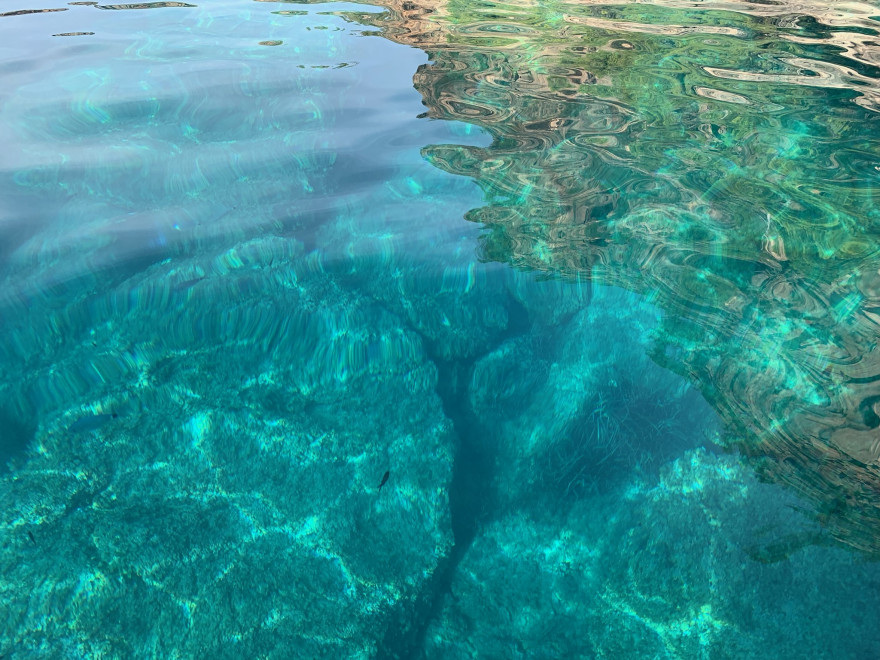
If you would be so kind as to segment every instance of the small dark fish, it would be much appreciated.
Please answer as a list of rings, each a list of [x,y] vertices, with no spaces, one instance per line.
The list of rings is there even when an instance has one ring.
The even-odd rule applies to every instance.
[[[386,471],[383,476],[378,487],[378,490],[381,490],[388,480],[390,475],[390,471]]]
[[[90,432],[98,429],[108,422],[118,417],[118,415],[114,413],[111,414],[87,415],[78,419],[67,430],[73,433],[81,433]]]
[[[176,283],[172,288],[176,291],[184,291],[189,289],[205,279],[205,277],[201,276]]]
[[[33,544],[36,545],[36,541],[34,536],[30,530],[27,530],[27,534]]]

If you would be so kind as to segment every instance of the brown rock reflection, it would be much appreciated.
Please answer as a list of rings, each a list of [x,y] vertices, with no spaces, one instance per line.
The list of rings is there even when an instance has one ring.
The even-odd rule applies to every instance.
[[[642,293],[668,313],[655,338],[654,360],[695,382],[726,423],[729,445],[740,448],[766,478],[789,485],[814,504],[814,513],[836,539],[867,553],[880,554],[880,162],[880,23],[872,6],[858,2],[832,9],[814,2],[758,4],[743,2],[576,3],[387,1],[387,13],[358,17],[381,27],[388,38],[424,49],[432,60],[413,76],[431,117],[477,124],[492,136],[491,146],[433,145],[424,149],[425,158],[446,171],[474,178],[485,191],[486,204],[468,215],[489,228],[481,249],[485,258],[565,277],[587,278]]]
[[[8,17],[25,15],[43,13],[48,13],[66,11],[68,10],[65,8],[51,8],[47,9],[37,9],[19,10],[0,13],[0,17]]]
[[[160,8],[183,7],[197,7],[197,5],[180,2],[154,2],[140,3],[124,4],[102,5],[96,5],[98,9],[109,10],[124,10],[145,9]]]

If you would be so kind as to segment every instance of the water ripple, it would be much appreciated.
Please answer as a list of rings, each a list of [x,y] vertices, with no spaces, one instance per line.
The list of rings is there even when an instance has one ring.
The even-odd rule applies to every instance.
[[[817,516],[841,542],[880,554],[880,508],[874,495],[880,488],[880,354],[875,347],[880,325],[880,46],[878,9],[866,1],[832,5],[814,0],[766,2],[694,0],[547,2],[514,5],[489,1],[471,5],[386,0],[387,14],[366,18],[389,38],[424,49],[433,60],[413,77],[431,117],[477,124],[494,138],[490,147],[433,145],[422,152],[436,167],[478,180],[487,201],[467,217],[488,227],[482,256],[555,275],[591,279],[644,293],[668,312],[656,336],[655,360],[694,381],[726,422],[730,444],[738,444],[767,477],[787,483],[814,503]]]

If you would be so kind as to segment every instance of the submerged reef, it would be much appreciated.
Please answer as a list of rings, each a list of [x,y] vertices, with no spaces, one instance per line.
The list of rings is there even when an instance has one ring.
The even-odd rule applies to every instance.
[[[646,333],[660,321],[654,307],[637,303],[625,293],[598,287],[591,296],[590,304],[552,328],[535,327],[532,332],[512,338],[475,363],[467,396],[475,418],[488,431],[480,434],[497,458],[500,496],[515,500],[529,500],[551,506],[616,489],[634,473],[648,473],[684,450],[712,440],[717,434],[712,412],[687,382],[654,364],[646,354]]]
[[[738,658],[869,657],[880,649],[877,635],[862,636],[873,623],[873,597],[855,604],[849,598],[869,583],[875,590],[880,584],[874,565],[859,562],[845,550],[814,544],[792,550],[786,561],[754,563],[748,547],[778,533],[788,538],[819,535],[818,526],[789,508],[794,499],[780,498],[778,489],[760,483],[735,458],[691,450],[664,467],[657,475],[626,488],[622,503],[617,497],[594,498],[571,505],[565,514],[515,510],[487,525],[463,558],[441,612],[426,634],[426,658],[469,658],[485,654],[515,658],[595,657],[600,658]],[[821,612],[849,612],[808,626]]]
[[[0,487],[5,545],[2,554],[3,654],[27,648],[30,657],[210,656],[215,657],[373,657],[390,612],[415,596],[451,545],[448,498],[454,444],[452,430],[434,390],[437,376],[416,334],[364,296],[340,288],[328,277],[299,278],[286,264],[302,260],[295,241],[269,240],[243,245],[222,255],[223,268],[206,263],[198,286],[174,291],[162,266],[147,271],[115,299],[113,321],[95,332],[105,360],[87,359],[91,343],[48,354],[42,367],[32,363],[20,391],[5,394],[39,402],[40,423],[30,454]],[[75,429],[83,409],[64,410],[64,401],[86,398],[96,410],[117,410],[117,417],[89,429]],[[165,329],[149,323],[142,302],[164,296],[173,321]],[[91,319],[74,305],[63,314],[70,326]],[[391,476],[380,492],[376,486],[388,471]]]
[[[157,264],[101,299],[113,309],[104,326],[92,327],[96,300],[86,297],[26,327],[67,330],[44,356],[33,343],[27,369],[3,386],[8,404],[38,409],[34,443],[0,484],[3,508],[0,595],[4,620],[0,651],[18,657],[185,655],[290,657],[451,658],[485,654],[525,657],[593,656],[740,657],[771,647],[778,658],[820,656],[834,648],[837,657],[856,658],[879,649],[877,637],[859,636],[880,592],[876,567],[834,546],[828,533],[797,509],[803,503],[756,479],[738,456],[714,454],[718,425],[692,386],[650,361],[648,332],[663,321],[658,309],[631,293],[596,285],[586,287],[462,262],[415,283],[395,284],[395,269],[380,261],[319,267],[295,240],[267,237],[181,265]],[[472,316],[485,325],[449,327],[440,313],[416,326],[403,314],[413,287],[446,287],[450,310],[498,306],[504,313]],[[839,614],[836,625],[794,640],[784,628],[830,602]],[[7,330],[5,346],[27,351],[28,332]],[[152,323],[156,305],[179,312],[166,328]],[[546,306],[561,295],[567,302],[551,315]]]
[[[544,3],[389,1],[387,10],[311,12],[309,0],[277,20],[302,21],[299,37],[248,56],[247,66],[185,78],[156,64],[148,101],[118,101],[120,77],[95,88],[88,102],[8,106],[27,118],[28,164],[0,175],[0,190],[27,212],[0,251],[0,453],[0,657],[22,658],[140,657],[437,659],[444,658],[871,658],[880,656],[878,532],[876,337],[880,288],[874,226],[876,98],[863,48],[874,21],[859,2],[817,24],[783,3]],[[408,104],[381,57],[381,75],[359,76],[353,55],[411,56],[379,35],[424,49]],[[400,113],[364,112],[355,99],[381,96]],[[283,59],[300,40],[320,70]],[[345,52],[342,25],[374,36]],[[159,61],[165,45],[150,41],[140,52]],[[816,65],[828,38],[838,50]],[[792,86],[770,90],[763,75]],[[106,150],[119,162],[89,160]]]

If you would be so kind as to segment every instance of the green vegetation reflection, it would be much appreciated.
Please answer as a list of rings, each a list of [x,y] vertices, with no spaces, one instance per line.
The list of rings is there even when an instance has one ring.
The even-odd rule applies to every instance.
[[[494,138],[491,146],[432,145],[422,154],[440,169],[474,178],[484,190],[485,204],[467,217],[488,227],[482,246],[483,257],[561,276],[584,277],[643,293],[668,313],[655,335],[654,360],[693,380],[727,423],[730,444],[740,446],[766,477],[789,484],[816,504],[816,516],[839,540],[873,554],[879,551],[880,367],[875,341],[880,327],[880,255],[877,232],[880,221],[880,74],[873,45],[880,27],[872,5],[854,2],[843,9],[738,2],[502,3],[429,0],[425,2],[389,2],[386,14],[353,17],[382,27],[387,37],[425,49],[431,59],[414,77],[431,117],[480,125]]]

